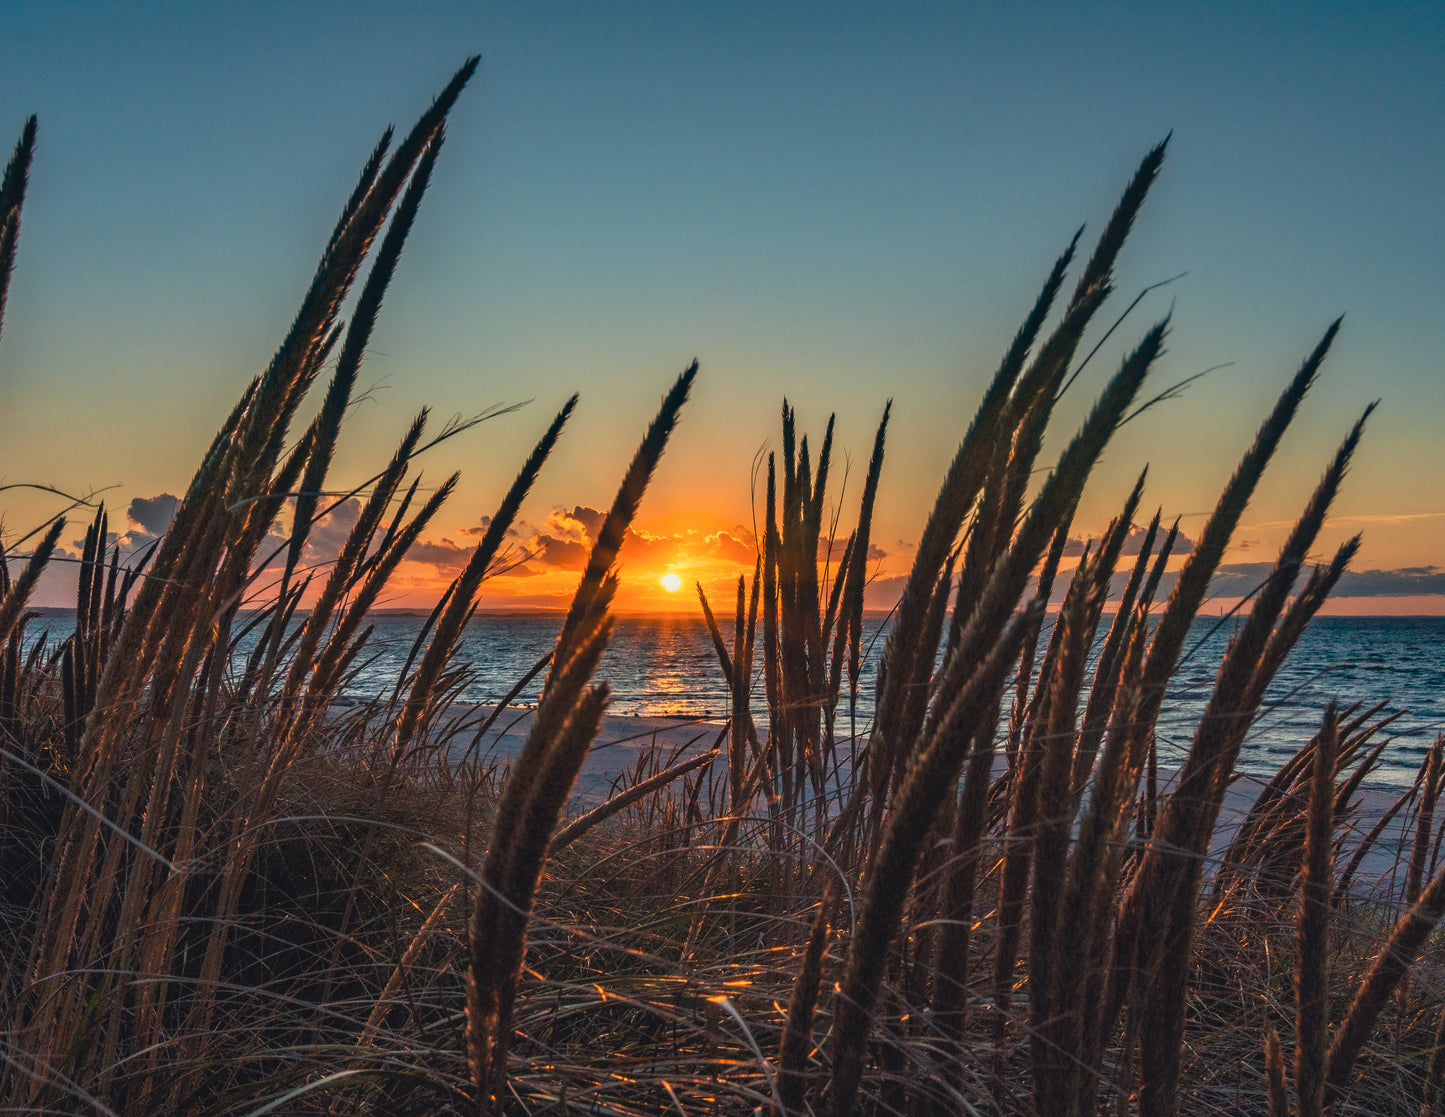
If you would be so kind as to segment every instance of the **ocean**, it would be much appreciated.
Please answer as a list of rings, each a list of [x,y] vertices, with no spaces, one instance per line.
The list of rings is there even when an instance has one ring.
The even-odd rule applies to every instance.
[[[1373,782],[1378,787],[1409,785],[1425,752],[1445,726],[1445,617],[1320,617],[1313,622],[1277,675],[1244,748],[1239,767],[1252,775],[1269,775],[1318,729],[1324,706],[1334,697],[1343,704],[1387,702],[1386,712],[1405,711],[1387,730],[1392,739]],[[700,616],[622,616],[598,673],[612,687],[611,713],[722,721],[727,716],[730,701],[707,629]],[[551,646],[561,625],[560,616],[482,615],[468,626],[461,651],[473,671],[459,698],[466,702],[498,703]],[[1159,720],[1160,766],[1174,768],[1189,744],[1209,696],[1227,640],[1239,621],[1202,618],[1196,623]],[[347,694],[360,700],[391,690],[424,619],[412,614],[377,614],[376,632]],[[876,669],[886,634],[886,618],[865,620],[865,659],[857,702],[857,729],[865,733],[872,714]],[[29,630],[63,637],[72,622],[65,613],[47,611]],[[540,676],[519,694],[519,704],[535,703],[541,686]],[[760,668],[755,671],[754,708],[760,716],[764,709]],[[840,704],[839,731],[848,732],[847,697]],[[718,618],[727,642],[731,644],[731,618]]]
[[[1375,786],[1408,785],[1436,734],[1445,730],[1445,617],[1319,617],[1306,631],[1273,683],[1241,757],[1242,770],[1268,776],[1318,729],[1324,707],[1333,697],[1343,704],[1387,702],[1386,712],[1406,711],[1387,730],[1394,742],[1385,750]],[[598,674],[612,687],[612,713],[723,720],[731,703],[706,626],[699,616],[622,616]],[[561,624],[560,617],[478,616],[468,628],[462,653],[474,664],[475,676],[462,694],[464,701],[498,702],[551,645]],[[1197,621],[1159,719],[1160,765],[1172,768],[1187,749],[1211,691],[1225,646],[1238,621],[1214,618]],[[373,657],[352,687],[359,698],[392,685],[422,620],[408,616],[384,616],[378,621]],[[865,664],[859,686],[856,724],[862,733],[872,715],[877,662],[887,637],[884,617],[865,620]],[[540,678],[524,691],[517,701],[536,702]],[[760,668],[756,672],[754,710],[763,711]],[[718,618],[726,643],[731,644],[731,618]],[[846,693],[840,705],[839,731],[847,732]]]

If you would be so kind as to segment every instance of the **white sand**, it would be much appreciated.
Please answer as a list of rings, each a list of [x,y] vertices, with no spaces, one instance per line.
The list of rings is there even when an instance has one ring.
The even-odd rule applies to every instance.
[[[659,754],[665,764],[710,751],[724,730],[724,724],[696,719],[643,716],[605,715],[573,792],[572,809],[589,809],[606,800],[616,785],[630,786],[639,764]],[[534,710],[519,707],[504,710],[485,735],[480,747],[499,759],[510,759],[521,750],[531,726]],[[477,727],[496,710],[493,706],[459,706],[455,717]],[[464,749],[474,732],[458,734],[456,748]],[[649,768],[645,774],[652,775],[657,769]]]
[[[572,795],[572,809],[575,814],[605,801],[617,786],[630,786],[639,764],[659,750],[663,761],[643,774],[652,775],[663,765],[708,751],[721,740],[724,724],[696,719],[647,716],[606,715]],[[1404,865],[1400,862],[1401,816],[1395,817],[1355,874],[1352,894],[1380,898],[1393,894],[1403,885]],[[1367,788],[1356,794],[1356,807],[1349,821],[1349,835],[1337,857],[1337,872],[1342,872],[1362,839],[1400,794],[1400,788]],[[1240,776],[1228,791],[1210,853],[1220,857],[1264,785],[1258,777]],[[498,759],[509,759],[521,749],[532,721],[533,710],[513,707],[499,715],[481,745]],[[475,728],[495,710],[494,706],[459,706],[455,716]],[[725,779],[726,751],[725,745],[712,778]],[[456,749],[464,748],[476,730],[458,735]],[[1172,773],[1160,773],[1161,791],[1167,789]]]

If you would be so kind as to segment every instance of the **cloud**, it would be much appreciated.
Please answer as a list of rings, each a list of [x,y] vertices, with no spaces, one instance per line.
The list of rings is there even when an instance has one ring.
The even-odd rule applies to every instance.
[[[1331,598],[1355,598],[1445,595],[1445,569],[1435,566],[1419,566],[1382,570],[1346,571],[1330,594]],[[1211,594],[1227,598],[1242,597],[1251,593],[1268,577],[1274,566],[1272,562],[1222,564],[1211,585]],[[1297,590],[1309,572],[1308,566],[1296,584]]]
[[[526,556],[525,563],[510,572],[521,577],[541,572],[528,567],[539,567],[568,571],[579,571],[584,569],[597,533],[606,516],[598,510],[578,505],[569,510],[559,507],[553,509],[539,529],[520,521],[506,534],[519,541]],[[625,543],[637,534],[629,530]]]
[[[350,498],[334,508],[311,527],[302,555],[302,561],[309,566],[334,562],[360,517],[361,503],[357,498]]]
[[[743,563],[753,563],[758,555],[750,533],[746,533],[745,537],[726,531],[720,531],[714,534],[704,537],[704,543],[715,550],[716,557]]]
[[[1147,533],[1147,528],[1134,524],[1130,528],[1121,548],[1121,557],[1138,557]],[[1181,556],[1191,554],[1194,549],[1194,542],[1181,531],[1177,537],[1170,556]],[[1079,557],[1084,553],[1085,542],[1083,538],[1071,536],[1066,542],[1064,552],[1065,557]],[[1154,554],[1167,537],[1168,529],[1161,524],[1154,543]],[[1097,549],[1098,537],[1091,535],[1092,549]]]
[[[1148,529],[1135,525],[1131,525],[1129,533],[1122,547],[1121,554],[1125,556],[1138,556]],[[1195,542],[1180,530],[1171,551],[1171,556],[1180,556],[1192,554],[1195,548]],[[1168,527],[1161,523],[1155,542],[1155,552],[1168,536]]]
[[[830,548],[828,540],[820,539],[818,547],[818,562],[830,561],[836,562],[842,559],[847,546],[848,538],[834,538]],[[870,541],[867,550],[867,558],[870,563],[880,561],[888,556],[889,552],[883,550]]]
[[[458,533],[465,536],[480,538],[485,535],[494,517],[482,515],[476,526],[462,527]],[[515,521],[504,531],[504,537],[514,539],[521,538],[524,532],[531,533],[523,521]]]
[[[424,540],[414,543],[408,552],[406,561],[432,567],[433,571],[427,581],[439,577],[450,580],[459,575],[476,551],[476,544],[466,541],[460,543],[448,537],[443,537],[439,540]],[[542,571],[529,568],[526,564],[533,556],[519,546],[508,544],[492,559],[489,576],[503,576],[511,578],[527,578],[535,576]],[[464,530],[463,535],[476,534]]]
[[[588,540],[571,540],[548,535],[540,535],[528,549],[532,552],[532,557],[527,561],[540,565],[566,570],[583,570],[592,546]]]
[[[554,507],[543,526],[543,530],[552,535],[571,541],[594,540],[605,519],[605,513],[589,507],[578,505],[569,510]]]
[[[1376,569],[1345,573],[1330,595],[1331,599],[1416,597],[1445,596],[1445,567],[1427,565],[1384,570]],[[1273,561],[1221,564],[1208,588],[1211,598],[1230,600],[1248,597],[1267,579],[1274,568]],[[890,609],[901,595],[906,579],[902,575],[875,579],[869,585],[865,600],[869,609]],[[1116,604],[1122,594],[1132,571],[1126,568],[1117,570],[1111,578],[1109,601]],[[1177,571],[1168,571],[1162,576],[1154,600],[1161,603],[1172,591],[1178,579]],[[1066,574],[1055,581],[1050,604],[1059,605],[1067,590],[1069,579]],[[1294,585],[1296,592],[1302,587],[1310,572],[1308,565]]]
[[[180,498],[174,494],[160,493],[153,497],[139,497],[132,499],[125,513],[127,526],[124,531],[107,532],[105,548],[107,552],[118,546],[123,560],[129,558],[164,534],[169,529],[180,503]],[[72,542],[74,557],[79,558],[84,548],[83,538]]]
[[[341,502],[312,524],[301,553],[299,564],[301,568],[324,568],[335,562],[359,520],[362,506],[358,499],[351,498]],[[294,519],[295,501],[289,498],[270,526],[257,556],[267,569],[279,572],[285,563]]]
[[[629,529],[624,538],[619,560],[624,564],[643,569],[653,569],[668,566],[680,560],[722,562],[752,567],[757,555],[753,534],[741,524],[707,534],[694,530],[672,533],[658,533],[635,527]],[[521,550],[527,554],[525,566],[515,569],[514,574],[533,574],[545,571],[579,571],[584,568],[605,518],[605,512],[588,506],[554,507],[538,527],[519,522],[520,530],[514,533]]]
[[[434,566],[449,572],[459,572],[474,551],[476,545],[460,545],[449,538],[444,537],[439,541],[419,541],[413,544],[407,554],[407,560]]]
[[[876,578],[866,584],[864,595],[864,608],[871,610],[888,610],[893,608],[901,597],[908,579],[906,574]]]
[[[1384,597],[1445,594],[1445,572],[1434,566],[1401,568],[1393,570],[1370,570],[1345,573],[1331,596],[1343,597]]]
[[[137,497],[132,500],[127,510],[127,517],[133,534],[141,533],[152,538],[162,535],[169,527],[174,518],[181,499],[174,494],[162,493],[154,497],[148,498]]]

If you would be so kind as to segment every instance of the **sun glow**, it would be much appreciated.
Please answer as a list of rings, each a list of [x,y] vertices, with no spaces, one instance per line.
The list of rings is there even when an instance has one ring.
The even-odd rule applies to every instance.
[[[671,592],[675,592],[680,589],[682,582],[681,578],[675,573],[666,573],[661,579],[661,584],[666,591]]]

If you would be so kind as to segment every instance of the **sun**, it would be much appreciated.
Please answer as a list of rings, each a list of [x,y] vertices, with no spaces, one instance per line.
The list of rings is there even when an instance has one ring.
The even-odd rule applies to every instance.
[[[675,592],[680,589],[682,582],[681,578],[677,574],[669,572],[661,577],[661,584],[666,591],[671,592]]]

